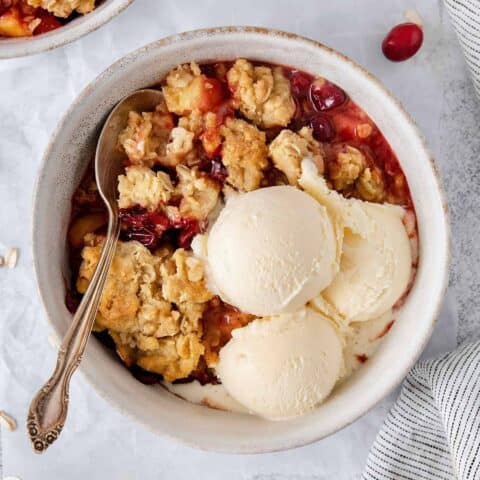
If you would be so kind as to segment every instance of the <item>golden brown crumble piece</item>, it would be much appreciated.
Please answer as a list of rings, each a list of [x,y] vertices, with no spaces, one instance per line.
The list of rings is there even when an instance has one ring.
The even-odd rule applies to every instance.
[[[181,334],[160,338],[151,337],[139,333],[133,334],[120,334],[113,331],[108,331],[115,343],[117,352],[122,361],[129,367],[133,366],[135,363],[145,370],[162,375],[165,381],[171,382],[179,379],[188,377],[197,366],[201,355],[204,353],[204,347],[200,340],[198,333]]]
[[[171,130],[169,141],[166,147],[167,166],[175,166],[183,162],[191,160],[196,156],[193,143],[195,135],[194,133],[182,127],[176,127]]]
[[[196,109],[194,105],[199,83],[201,76],[201,72],[199,66],[193,62],[192,63],[178,66],[169,73],[166,78],[166,84],[162,89],[163,94],[169,111],[181,115],[187,114]]]
[[[181,313],[178,310],[172,309],[172,305],[162,297],[160,285],[157,283],[152,284],[142,284],[138,292],[138,297],[140,301],[140,307],[137,313],[137,319],[139,331],[144,335],[158,337],[172,336],[179,332],[182,319]]]
[[[95,0],[27,0],[28,4],[34,7],[40,7],[48,11],[57,17],[66,18],[71,15],[75,11],[81,14],[89,13],[91,11],[95,9]]]
[[[219,152],[222,143],[222,139],[220,127],[221,127],[221,122],[219,122],[217,114],[213,112],[207,112],[204,117],[204,131],[201,136],[202,145],[207,155],[212,156]]]
[[[193,332],[197,332],[202,330],[201,318],[205,309],[206,303],[200,303],[184,302],[178,304],[177,307],[182,316],[183,320],[180,325],[180,332],[183,334],[188,334]]]
[[[197,109],[191,111],[188,115],[180,117],[178,121],[178,127],[181,127],[193,133],[195,138],[198,138],[203,131],[204,126],[204,122],[203,115],[201,111]]]
[[[222,160],[228,172],[227,182],[241,191],[250,191],[258,188],[263,177],[263,172],[268,166],[266,139],[265,133],[259,130],[253,125],[243,120],[237,119],[227,119],[226,124],[219,129],[224,139],[222,150]]]
[[[159,279],[158,271],[160,260],[154,256],[142,245],[136,241],[124,242],[118,241],[116,251],[107,278],[101,299],[97,319],[97,329],[103,329],[107,328],[123,332],[134,332],[137,328],[137,313],[141,306],[141,302],[138,293],[141,286],[151,284]],[[98,264],[104,240],[103,236],[88,234],[85,238],[85,246],[81,253],[82,259],[77,280],[77,289],[81,294],[85,292]]]
[[[220,130],[221,121],[216,113],[210,111],[203,114],[198,109],[193,111],[188,115],[179,118],[178,125],[193,134],[193,138],[201,141],[204,150],[207,155],[211,157],[215,155],[219,152],[222,141]],[[185,162],[190,165],[194,163],[190,161],[191,162]]]
[[[367,167],[361,174],[355,183],[356,192],[361,199],[373,202],[382,202],[385,198],[386,193],[385,190],[385,184],[382,173],[378,167]]]
[[[269,154],[276,168],[283,172],[286,176],[290,184],[296,186],[301,173],[301,163],[304,158],[309,157],[314,161],[319,168],[319,173],[323,173],[323,157],[321,145],[313,138],[311,128],[304,127],[297,133],[287,129],[281,131],[269,146]]]
[[[137,356],[136,344],[132,335],[132,334],[119,333],[114,330],[108,330],[108,333],[114,342],[117,354],[125,365],[129,368],[136,364]]]
[[[118,204],[120,208],[128,208],[135,205],[139,205],[152,211],[158,209],[160,205],[165,204],[169,201],[175,189],[168,174],[164,172],[155,172],[149,168],[138,166],[126,167],[125,175],[118,176],[118,187],[119,195]]]
[[[142,350],[137,359],[137,364],[145,370],[163,375],[165,381],[170,382],[183,378],[188,377],[197,366],[200,358],[204,351],[204,347],[200,340],[199,336],[195,334],[188,334],[152,340],[148,343],[149,350]]]
[[[164,375],[167,382],[188,376],[196,367],[203,348],[201,343],[202,325],[200,321],[205,305],[196,301],[204,302],[211,298],[203,283],[203,266],[199,260],[189,256],[183,251],[172,257],[170,249],[160,249],[153,255],[142,245],[136,241],[124,242],[119,241],[102,296],[95,326],[96,331],[107,330],[115,342],[118,355],[129,367],[135,363],[147,370]],[[82,262],[77,282],[77,291],[84,293],[93,275],[100,256],[104,238],[100,236],[87,235],[86,244],[82,252]],[[167,300],[162,293],[164,274],[166,281],[166,288],[178,302],[176,305]]]
[[[329,176],[336,190],[343,190],[354,184],[367,165],[365,157],[361,151],[347,144],[342,150],[338,152],[335,159],[329,163]]]
[[[169,111],[179,115],[187,115],[196,110],[206,112],[222,101],[224,95],[222,87],[218,80],[209,78],[202,74],[200,68],[195,62],[189,64],[181,65],[170,71],[166,78],[166,85],[161,88]]]
[[[132,111],[129,114],[127,127],[119,134],[119,142],[125,151],[131,163],[135,165],[150,167],[156,164],[163,164],[168,163],[166,159],[166,148],[170,138],[170,134],[174,126],[172,115],[167,110],[163,103],[157,106],[155,112],[147,112],[139,113]]]
[[[254,66],[246,59],[238,59],[227,73],[227,82],[244,116],[263,128],[288,125],[295,112],[296,108],[291,92],[289,80],[284,76],[281,67]]]
[[[204,276],[204,270],[202,261],[183,249],[177,249],[171,257],[163,262],[160,269],[162,280],[162,294],[165,299],[178,305],[186,302],[193,303],[204,303],[213,298],[213,294],[206,288]]]
[[[199,171],[197,167],[189,168],[183,165],[179,165],[176,169],[179,181],[176,187],[176,194],[182,197],[179,207],[180,214],[184,217],[193,217],[201,220],[205,219],[215,206],[218,200],[220,185],[205,174]]]

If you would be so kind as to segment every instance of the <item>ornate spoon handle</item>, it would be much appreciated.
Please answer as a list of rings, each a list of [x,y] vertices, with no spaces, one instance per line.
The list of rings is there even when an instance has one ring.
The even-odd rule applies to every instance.
[[[119,235],[119,223],[117,215],[110,213],[110,221],[107,235],[97,267],[86,292],[59,349],[57,361],[54,373],[33,399],[29,411],[27,421],[28,432],[35,452],[42,453],[56,440],[63,428],[67,415],[69,396],[69,383],[72,375],[80,363],[95,319],[102,292],[113,257],[117,240]]]

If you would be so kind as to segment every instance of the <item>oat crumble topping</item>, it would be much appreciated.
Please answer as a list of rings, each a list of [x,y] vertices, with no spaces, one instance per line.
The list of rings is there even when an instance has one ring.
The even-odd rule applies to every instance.
[[[280,67],[271,68],[266,66],[255,66],[246,59],[238,59],[227,73],[228,84],[239,104],[240,111],[257,125],[266,128],[277,126],[287,126],[295,112],[295,103],[291,94],[289,81],[283,74]]]
[[[356,148],[348,145],[337,154],[335,161],[331,162],[329,166],[329,173],[335,189],[340,191],[345,189],[354,183],[359,177],[367,165],[365,157],[361,151]]]
[[[225,125],[221,127],[221,133],[224,139],[222,150],[222,160],[227,169],[228,173],[227,181],[233,186],[242,191],[250,191],[258,188],[263,177],[262,173],[268,166],[266,139],[265,133],[261,131],[253,125],[243,120],[237,119],[228,119]]]
[[[150,210],[155,210],[169,201],[175,189],[168,174],[160,171],[155,172],[149,168],[136,165],[126,168],[126,174],[118,177],[118,185],[119,197],[118,204],[120,208],[128,208],[137,205],[144,207]]]
[[[188,376],[196,367],[203,348],[201,343],[202,327],[200,320],[206,302],[214,296],[205,288],[203,264],[183,249],[178,249],[171,255],[169,251],[161,250],[155,255],[137,241],[124,242],[119,241],[103,292],[95,325],[95,331],[107,330],[115,342],[119,356],[129,365],[137,364],[146,370],[161,374],[169,381]],[[104,237],[89,234],[82,252],[82,260],[77,281],[77,291],[85,293],[99,260]]]
[[[146,112],[140,113],[134,112],[130,112],[127,126],[123,132],[119,135],[119,142],[126,153],[131,164],[136,165],[151,167],[156,164],[171,165],[166,155],[166,148],[170,138],[170,133],[174,127],[173,118],[166,110],[166,106],[162,104],[157,107],[156,112]]]
[[[304,127],[297,133],[287,129],[281,131],[275,139],[269,144],[269,154],[276,168],[283,172],[286,176],[290,184],[296,186],[301,173],[301,163],[304,158],[311,157],[320,168],[319,170],[323,172],[323,159],[322,148],[318,141],[313,138],[311,128]]]

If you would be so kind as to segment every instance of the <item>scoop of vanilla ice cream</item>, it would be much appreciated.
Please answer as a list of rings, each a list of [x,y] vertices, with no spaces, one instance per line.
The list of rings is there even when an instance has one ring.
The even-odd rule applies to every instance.
[[[333,326],[324,316],[309,308],[304,308],[292,314],[285,314],[256,320],[244,327],[233,330],[231,340],[221,350],[216,372],[229,394],[253,413],[272,420],[288,419],[304,414],[320,403],[330,394],[343,368],[342,343]]]
[[[299,184],[320,203],[325,206],[337,225],[337,231],[341,231],[341,247],[340,270],[331,283],[322,293],[322,297],[334,307],[339,314],[351,321],[363,321],[378,317],[388,311],[406,291],[411,276],[412,260],[409,238],[402,220],[405,211],[400,207],[387,204],[381,205],[354,199],[348,199],[329,189],[324,179],[318,175],[315,165],[310,160],[303,160],[302,165],[302,173]]]
[[[257,190],[230,198],[208,234],[206,258],[208,282],[223,300],[245,312],[261,316],[297,310],[322,291],[331,282],[338,270],[338,245],[333,225],[326,208],[305,193],[294,187],[286,186],[277,186]]]

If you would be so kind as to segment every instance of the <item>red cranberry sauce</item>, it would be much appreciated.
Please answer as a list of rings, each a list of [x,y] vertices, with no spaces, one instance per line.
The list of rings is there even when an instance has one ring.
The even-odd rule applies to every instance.
[[[134,240],[138,241],[148,248],[152,250],[158,247],[162,239],[165,232],[170,232],[169,240],[178,248],[184,248],[188,249],[194,236],[202,230],[199,221],[194,218],[181,218],[173,220],[169,219],[164,213],[157,211],[151,212],[140,206],[120,210],[120,218],[122,223],[121,238],[125,240]]]
[[[34,36],[49,32],[63,26],[63,24],[58,18],[46,11],[41,9],[37,16],[41,21],[39,25],[35,28],[34,32]]]
[[[289,127],[296,130],[304,126],[310,126],[316,139],[324,144],[327,155],[326,161],[328,162],[328,151],[335,150],[335,146],[347,143],[362,151],[367,158],[383,172],[385,179],[390,201],[408,207],[412,207],[411,197],[406,180],[400,166],[399,162],[387,141],[373,121],[360,107],[356,105],[340,87],[323,78],[315,78],[310,74],[284,66],[284,71],[291,83],[292,92],[296,101],[297,109],[294,119]]]
[[[255,316],[241,312],[236,308],[223,302],[219,297],[215,297],[208,304],[202,318],[203,330],[203,340],[205,347],[205,357],[209,362],[214,361],[218,358],[218,354],[221,348],[230,340],[232,331],[237,328],[241,328],[255,319]]]

